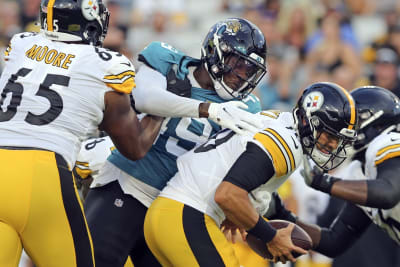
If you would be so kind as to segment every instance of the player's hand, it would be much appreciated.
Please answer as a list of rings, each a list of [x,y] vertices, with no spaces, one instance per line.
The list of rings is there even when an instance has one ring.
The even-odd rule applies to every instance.
[[[246,241],[247,231],[246,233],[245,229],[239,227],[229,220],[227,219],[225,219],[221,224],[221,229],[228,241],[235,243],[236,241],[237,235],[239,232],[243,241]]]
[[[291,240],[291,234],[293,230],[295,225],[291,223],[288,227],[277,230],[277,232],[273,239],[269,242],[267,244],[268,249],[272,256],[275,263],[279,261],[284,263],[288,260],[295,263],[296,260],[291,253],[293,251],[301,254],[305,254],[308,252],[301,248],[294,245]]]
[[[182,80],[177,77],[176,76],[174,69],[174,67],[172,67],[169,72],[168,72],[166,77],[167,81],[167,91],[171,92],[179,96],[184,97],[191,97],[191,90],[192,86],[188,78],[186,77]]]
[[[339,180],[341,180],[340,179],[332,177],[331,175],[324,173],[322,169],[317,166],[311,167],[309,158],[305,157],[303,161],[303,168],[300,172],[304,179],[307,185],[315,189],[326,193],[330,193],[333,183]]]
[[[307,185],[312,187],[312,185],[316,176],[319,176],[323,174],[323,171],[315,165],[314,167],[311,167],[309,158],[308,157],[304,157],[303,160],[303,168],[300,172],[304,179]]]
[[[277,192],[273,192],[271,195],[271,199],[268,210],[267,211],[263,216],[269,220],[275,220],[277,219],[290,221],[294,223],[295,223],[297,219],[296,215],[291,212],[291,211],[287,210],[281,198],[280,197]]]
[[[208,109],[208,118],[217,123],[223,128],[228,128],[234,131],[239,134],[244,135],[249,132],[254,133],[258,132],[263,126],[262,121],[260,117],[254,114],[248,112],[243,109],[247,109],[247,105],[242,102],[238,101],[230,101],[223,103],[211,103]]]

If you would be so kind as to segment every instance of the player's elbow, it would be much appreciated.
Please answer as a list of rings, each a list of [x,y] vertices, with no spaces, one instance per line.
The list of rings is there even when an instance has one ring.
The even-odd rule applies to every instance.
[[[390,209],[395,207],[400,201],[400,194],[394,187],[390,186],[386,186],[383,190],[371,190],[368,192],[368,196],[367,205],[368,206],[381,209]]]
[[[230,205],[232,203],[235,201],[235,198],[233,193],[231,189],[231,185],[230,184],[226,182],[222,182],[218,187],[216,191],[214,196],[214,200],[223,210],[227,209]]]
[[[383,209],[391,209],[395,207],[399,202],[399,196],[393,195],[387,195],[386,197],[382,198],[379,209],[380,208]]]
[[[214,201],[223,209],[229,201],[230,197],[228,194],[223,193],[223,191],[217,189],[215,194],[214,197]]]

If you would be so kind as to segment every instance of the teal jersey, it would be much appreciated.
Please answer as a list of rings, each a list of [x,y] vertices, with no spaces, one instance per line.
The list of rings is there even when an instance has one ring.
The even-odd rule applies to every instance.
[[[170,178],[174,176],[177,171],[176,161],[177,157],[207,141],[208,138],[220,130],[220,126],[212,121],[205,118],[166,118],[163,123],[159,136],[149,151],[142,160],[132,161],[123,156],[118,150],[113,150],[112,154],[107,159],[116,166],[133,177],[161,191]],[[193,59],[176,50],[165,44],[159,43],[152,43],[140,54],[139,58],[164,75],[169,71],[172,64],[178,64],[177,72],[186,75],[189,73],[186,65],[199,63],[197,59]],[[221,103],[226,101],[218,96],[217,92],[196,87],[192,87],[191,98],[205,102]],[[248,112],[255,113],[261,111],[261,106],[258,98],[253,95],[249,95],[243,102],[248,105]],[[156,61],[156,55],[161,53],[161,54]]]

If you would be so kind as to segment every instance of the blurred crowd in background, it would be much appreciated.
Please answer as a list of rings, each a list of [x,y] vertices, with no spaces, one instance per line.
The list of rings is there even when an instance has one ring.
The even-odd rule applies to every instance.
[[[157,0],[105,0],[111,14],[109,31],[103,46],[125,54],[137,65],[136,55],[151,41],[164,41],[193,57],[199,58],[201,44],[208,30],[216,22],[227,17],[243,17],[257,25],[263,32],[268,43],[267,62],[267,74],[255,92],[260,98],[263,109],[291,110],[303,88],[316,81],[332,81],[349,90],[359,86],[371,84],[387,88],[400,97],[400,0],[394,0]],[[37,24],[40,0],[0,0],[0,50],[4,50],[13,34],[24,31],[39,31]],[[363,255],[363,262],[339,263],[332,266],[375,266],[374,258],[382,266],[396,266],[393,262],[400,264],[400,249],[387,238],[377,229],[371,229],[370,240],[372,246],[368,247],[368,240],[360,241],[360,251]],[[288,204],[302,216],[313,222],[322,214],[329,202],[329,197],[305,193],[309,188],[305,187],[300,177],[295,177],[282,194],[287,197]],[[329,266],[330,260],[316,261],[319,266]],[[356,259],[354,252],[349,252],[348,260]],[[389,264],[385,265],[383,257],[392,257]],[[3,67],[4,60],[0,60],[0,74]]]
[[[307,85],[316,81],[333,81],[348,89],[367,84],[372,84],[384,87],[400,95],[399,67],[400,49],[400,1],[396,0],[216,0],[106,0],[111,15],[109,32],[103,46],[122,52],[135,62],[137,54],[151,41],[161,41],[166,42],[193,57],[199,57],[201,43],[209,28],[217,21],[224,18],[240,16],[252,21],[262,30],[268,42],[267,75],[255,93],[260,97],[264,109],[290,110],[302,89]],[[0,0],[0,47],[5,47],[14,33],[25,31],[37,31],[38,11],[40,0]]]

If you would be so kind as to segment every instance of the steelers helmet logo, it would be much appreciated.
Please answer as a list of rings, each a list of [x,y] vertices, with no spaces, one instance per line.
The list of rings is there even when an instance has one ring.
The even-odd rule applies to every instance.
[[[305,101],[303,103],[303,108],[308,112],[313,112],[320,109],[324,102],[324,97],[322,93],[318,91],[315,91],[310,93],[305,97]]]
[[[97,0],[83,0],[82,3],[82,11],[83,15],[87,20],[91,21],[95,19],[95,18],[99,16],[99,5]]]

